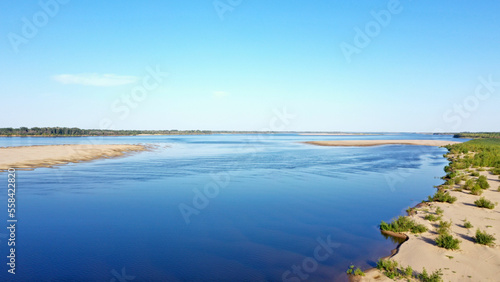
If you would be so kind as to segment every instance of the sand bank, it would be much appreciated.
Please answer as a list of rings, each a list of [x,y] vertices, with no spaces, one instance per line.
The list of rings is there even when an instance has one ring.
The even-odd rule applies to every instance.
[[[432,202],[428,208],[419,208],[416,215],[410,216],[418,223],[423,223],[430,230],[419,235],[407,234],[409,239],[399,247],[398,252],[390,258],[395,260],[401,265],[406,266],[410,265],[414,270],[420,272],[425,267],[429,273],[438,269],[443,270],[443,281],[497,281],[500,276],[500,208],[498,204],[493,210],[476,207],[473,202],[481,197],[465,191],[449,191],[451,195],[457,197],[457,201],[453,204]],[[438,247],[434,241],[438,235],[435,231],[437,222],[431,222],[424,219],[425,214],[433,214],[438,206],[444,211],[442,221],[452,221],[450,234],[461,241],[459,250],[453,251]],[[500,192],[496,190],[500,185],[499,177],[487,171],[481,171],[480,174],[486,176],[490,185],[489,189],[485,190],[481,196],[495,202],[500,202]],[[477,229],[484,231],[495,236],[496,240],[496,246],[490,247],[475,243],[473,238]],[[392,281],[375,269],[371,269],[360,281]],[[474,226],[468,229],[463,226],[465,218]]]
[[[315,145],[324,146],[367,146],[390,145],[410,145],[433,146],[443,146],[451,144],[460,143],[456,141],[431,140],[334,140],[330,141],[309,141],[304,143]]]
[[[6,170],[10,168],[27,168],[46,167],[73,162],[87,161],[96,159],[123,156],[126,152],[141,151],[146,150],[146,146],[142,145],[58,145],[36,146],[10,147],[0,148],[0,171]]]

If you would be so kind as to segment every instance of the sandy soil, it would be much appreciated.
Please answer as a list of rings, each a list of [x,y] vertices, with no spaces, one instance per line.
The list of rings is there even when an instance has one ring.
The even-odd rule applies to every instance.
[[[54,165],[65,164],[72,162],[88,161],[100,158],[105,158],[123,156],[125,153],[135,151],[142,151],[146,150],[146,146],[140,145],[50,145],[46,146],[36,146],[10,147],[0,148],[0,171],[6,170],[10,168],[25,168],[50,167]]]
[[[309,141],[304,143],[315,145],[324,146],[367,146],[390,145],[411,145],[434,146],[443,146],[451,144],[460,143],[456,141],[431,140],[337,140],[333,141]]]
[[[476,207],[473,202],[483,196],[493,202],[500,203],[500,192],[496,190],[500,185],[500,181],[497,175],[493,175],[487,171],[481,171],[480,174],[486,176],[491,187],[483,192],[481,196],[471,195],[468,190],[458,191],[450,191],[451,195],[457,197],[457,201],[452,204],[432,202],[427,211],[420,209],[412,218],[419,223],[425,224],[430,230],[420,235],[407,234],[410,239],[401,245],[397,254],[391,257],[405,267],[409,265],[416,271],[421,272],[424,266],[429,273],[442,268],[444,281],[499,281],[500,273],[500,208],[498,204],[493,210]],[[453,251],[438,247],[433,240],[438,236],[436,232],[438,222],[433,223],[422,218],[427,214],[433,214],[437,206],[444,210],[443,221],[452,221],[450,234],[461,241],[459,250]],[[495,236],[496,240],[494,248],[475,243],[473,238],[477,229],[484,231]],[[377,270],[372,268],[361,281],[391,281]],[[474,226],[468,229],[463,226],[465,218]]]

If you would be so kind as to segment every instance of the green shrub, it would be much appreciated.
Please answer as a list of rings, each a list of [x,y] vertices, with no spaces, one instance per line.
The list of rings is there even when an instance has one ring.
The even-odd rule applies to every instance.
[[[460,240],[453,238],[453,236],[445,233],[446,234],[443,234],[439,235],[435,241],[438,246],[447,249],[455,250],[459,249]]]
[[[387,223],[383,221],[381,221],[380,228],[381,230],[397,232],[405,232],[410,231],[413,233],[421,233],[427,231],[426,227],[420,224],[416,224],[416,222],[408,217],[399,216],[398,218],[394,220],[390,223]]]
[[[484,245],[493,246],[493,244],[496,239],[493,235],[486,233],[486,231],[483,232],[478,229],[476,232],[475,239],[476,243],[482,244]]]
[[[441,277],[443,275],[441,269],[437,270],[430,275],[427,272],[425,268],[424,267],[422,274],[421,274],[417,277],[421,280],[419,281],[428,282],[439,282],[443,281]]]
[[[444,211],[444,210],[439,207],[437,207],[435,211],[437,215],[442,215]]]
[[[413,274],[413,270],[411,266],[407,266],[407,267],[403,269],[404,274],[406,278],[411,278]]]
[[[486,189],[490,188],[490,186],[488,182],[487,183],[487,178],[484,176],[480,176],[477,180],[477,184],[479,185],[481,189]]]
[[[473,227],[471,223],[469,221],[465,220],[464,221],[464,227],[468,229],[469,229]]]
[[[448,179],[445,183],[445,185],[450,185],[451,186],[455,185],[455,180],[453,179]]]
[[[424,225],[420,224],[413,226],[413,228],[411,230],[412,233],[422,233],[427,231],[427,229]]]
[[[414,215],[416,213],[415,208],[408,207],[406,210],[408,216]]]
[[[478,177],[479,176],[479,172],[472,172],[471,175],[472,176]]]
[[[483,208],[493,209],[495,206],[496,205],[489,200],[488,200],[483,197],[480,198],[473,203],[478,207]]]
[[[358,267],[354,268],[356,267],[353,265],[351,265],[346,272],[348,274],[356,276],[365,276],[365,273]]]
[[[460,184],[462,180],[462,177],[458,176],[454,179],[455,184]]]
[[[472,195],[481,195],[483,193],[483,189],[481,189],[481,187],[477,184],[475,184],[470,190]]]
[[[475,183],[474,179],[470,179],[466,180],[466,181],[464,185],[464,189],[469,190],[473,187]]]
[[[448,193],[445,192],[441,190],[438,190],[434,195],[433,197],[428,196],[429,201],[443,202],[454,203],[457,199],[456,197],[452,196]]]
[[[452,222],[450,221],[440,221],[437,232],[439,233],[437,234],[447,234],[449,231],[451,227]]]
[[[431,214],[427,214],[424,218],[425,220],[432,221],[436,221],[440,219],[442,217],[438,217],[436,216]]]
[[[500,168],[494,168],[490,170],[492,174],[496,175],[500,175]]]
[[[383,272],[383,274],[392,279],[393,279],[399,276],[398,268],[398,264],[396,261],[392,260],[379,260],[376,267]]]

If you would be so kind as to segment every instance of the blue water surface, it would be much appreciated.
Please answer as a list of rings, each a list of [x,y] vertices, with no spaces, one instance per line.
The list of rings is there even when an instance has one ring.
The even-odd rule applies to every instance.
[[[381,235],[377,227],[381,220],[390,220],[434,192],[433,185],[442,184],[443,168],[447,163],[443,156],[447,149],[435,147],[398,145],[367,147],[323,147],[299,143],[310,140],[392,139],[424,139],[451,140],[452,136],[437,136],[418,134],[394,134],[355,136],[306,136],[294,134],[259,135],[223,135],[165,136],[40,138],[0,137],[0,147],[59,144],[157,144],[152,151],[129,154],[125,157],[99,160],[17,172],[16,275],[8,274],[7,228],[0,232],[1,281],[319,281],[347,281],[345,270],[352,264],[365,268],[372,267],[378,258],[389,255],[396,244]],[[0,181],[5,188],[0,196],[0,203],[4,203],[4,223],[7,227],[7,172],[1,172]]]

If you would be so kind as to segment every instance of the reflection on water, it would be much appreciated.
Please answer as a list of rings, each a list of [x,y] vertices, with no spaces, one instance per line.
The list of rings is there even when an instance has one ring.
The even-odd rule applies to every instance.
[[[396,236],[392,236],[388,234],[381,232],[380,233],[385,239],[389,239],[392,242],[397,245],[399,245],[404,242],[406,241],[406,239],[401,237]]]

